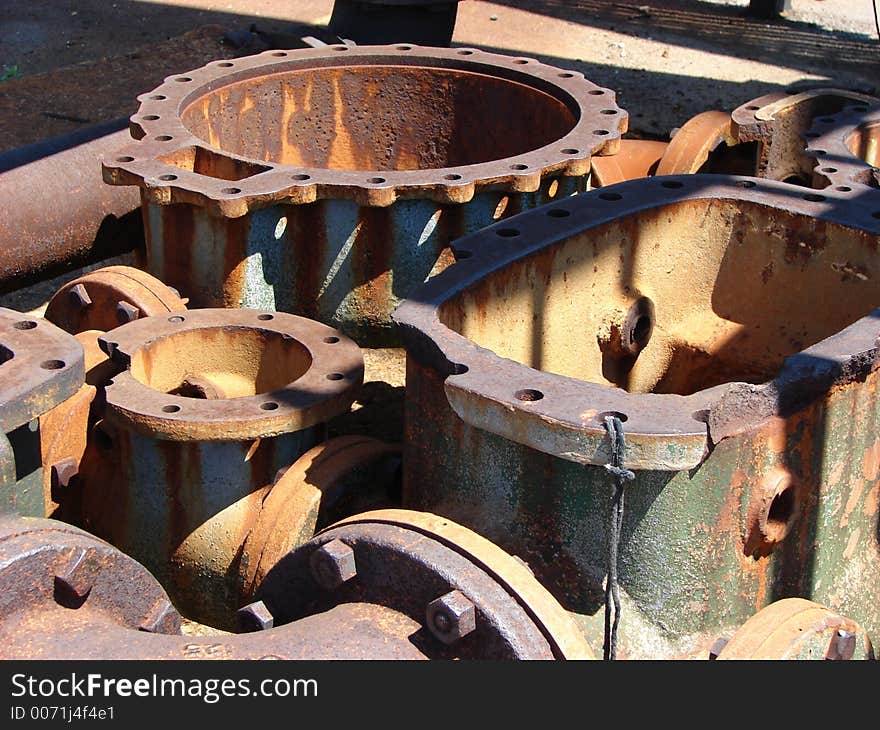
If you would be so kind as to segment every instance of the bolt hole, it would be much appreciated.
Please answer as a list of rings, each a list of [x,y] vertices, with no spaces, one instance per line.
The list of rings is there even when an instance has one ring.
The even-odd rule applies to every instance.
[[[609,130],[600,129],[598,130],[593,130],[592,134],[598,136],[605,136],[609,134]]]
[[[755,105],[748,105],[744,108],[749,111],[756,111],[761,108],[760,107]]]
[[[327,374],[326,379],[333,381],[339,381],[345,378],[342,373],[335,372]]]
[[[260,409],[267,411],[278,410],[279,404],[275,402],[265,402],[260,405]]]
[[[162,407],[162,411],[165,413],[175,413],[181,411],[181,406],[174,404],[170,404]]]
[[[458,53],[458,55],[466,56],[473,55],[474,52],[470,50],[460,50],[456,52]]]
[[[145,115],[141,118],[146,121],[155,121],[160,119],[159,115],[151,114],[149,115]]]
[[[507,238],[511,238],[516,237],[520,235],[520,231],[518,229],[508,228],[503,228],[496,231],[496,235],[502,237]]]
[[[621,200],[623,196],[619,193],[607,192],[603,192],[605,193],[600,193],[598,197],[603,200],[608,201],[617,201]]]
[[[820,168],[820,172],[825,173],[834,173],[838,172],[838,169],[833,167],[827,167],[823,168]]]
[[[20,330],[28,330],[33,329],[37,327],[37,323],[33,321],[20,321],[13,324],[13,328]]]
[[[746,188],[753,188],[757,185],[755,182],[748,180],[741,180],[736,183],[739,187]]]
[[[826,200],[825,196],[817,194],[809,194],[803,195],[803,199],[810,202],[821,202]]]
[[[216,65],[219,67],[226,68],[232,67],[235,65],[231,62],[220,62]]]
[[[232,187],[227,188],[222,188],[221,193],[229,195],[237,194],[241,192],[241,188]]]
[[[333,50],[338,51],[347,51],[349,50],[348,46],[342,45],[336,45],[338,46],[333,46]]]
[[[184,317],[179,315],[175,315],[168,318],[168,322],[173,323],[180,323],[185,321]]]
[[[174,81],[177,82],[184,83],[192,81],[192,77],[183,76],[178,77],[174,78]]]
[[[616,115],[618,112],[618,110],[612,109],[605,109],[600,111],[600,113],[604,115]]]
[[[567,217],[571,214],[568,210],[562,209],[556,208],[558,209],[552,209],[547,211],[547,215],[551,217],[558,218],[562,218]]]
[[[263,321],[268,321],[274,319],[274,315],[265,313],[257,315],[257,319]]]
[[[381,184],[386,182],[386,179],[382,177],[373,177],[368,179],[368,183],[369,182],[373,184]]]
[[[515,397],[522,402],[534,402],[543,399],[544,395],[541,391],[534,389],[522,389],[515,392]]]
[[[409,45],[400,45],[396,46],[396,49],[402,51],[407,51],[412,50],[413,46]]]
[[[289,54],[288,53],[284,51],[275,51],[270,54],[270,56],[275,57],[285,57]]]
[[[292,179],[296,181],[306,181],[311,179],[311,176],[307,174],[296,174],[292,176]]]
[[[170,141],[174,138],[170,135],[159,135],[154,138],[156,142],[157,141],[162,142]]]
[[[64,368],[66,364],[64,361],[56,359],[52,359],[40,362],[40,368],[47,370],[59,370]]]
[[[133,162],[135,158],[131,156],[121,156],[116,158],[116,161],[120,163],[124,163]]]
[[[771,502],[767,517],[767,521],[768,525],[778,529],[784,529],[793,516],[795,504],[793,488],[788,487],[775,496]]]
[[[523,65],[529,63],[529,59],[514,59],[513,63],[519,65]]]
[[[160,176],[159,175],[159,180],[164,181],[173,181],[178,179],[178,176],[174,174],[164,174]]]
[[[511,164],[510,169],[519,171],[528,169],[528,165],[527,165],[520,163],[516,163],[518,164]]]
[[[839,192],[851,192],[852,188],[848,186],[838,186],[834,189]]]
[[[165,100],[167,97],[164,95],[158,94],[160,95],[152,95],[148,97],[150,100],[159,101]]]
[[[463,178],[460,174],[456,174],[452,173],[454,174],[448,174],[444,176],[444,179],[452,181],[459,180]]]
[[[570,72],[563,72],[558,74],[558,77],[563,78],[572,78],[576,75],[575,74]]]
[[[589,95],[599,96],[597,95],[603,95],[605,94],[605,90],[599,89],[593,89],[588,92]]]
[[[327,344],[335,344],[339,342],[340,342],[340,338],[336,336],[328,336],[323,338],[323,342]]]
[[[650,336],[652,328],[652,322],[650,317],[646,315],[640,315],[637,319],[630,334],[630,339],[632,343],[642,347],[646,344]]]
[[[828,153],[824,150],[817,149],[815,150],[807,150],[807,154],[812,154],[816,156],[823,156],[827,154]]]
[[[660,184],[665,188],[670,189],[679,189],[684,187],[684,183],[677,181],[664,181]]]

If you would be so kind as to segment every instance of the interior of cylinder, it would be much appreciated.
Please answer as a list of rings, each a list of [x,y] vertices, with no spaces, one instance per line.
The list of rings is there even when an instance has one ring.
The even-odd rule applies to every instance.
[[[704,199],[685,201],[626,216],[567,239],[489,275],[440,307],[439,317],[448,327],[495,353],[537,369],[637,392],[688,394],[726,382],[739,381],[758,383],[772,379],[787,357],[835,333],[872,311],[880,302],[880,271],[875,238],[857,230],[753,203]],[[513,224],[504,235],[516,241],[516,230]]]
[[[853,155],[861,159],[868,164],[875,167],[880,167],[880,122],[876,122],[861,126],[854,131],[846,141],[846,145]]]
[[[577,116],[560,99],[526,84],[482,73],[433,67],[382,65],[345,66],[286,71],[240,81],[209,92],[189,104],[180,115],[183,123],[192,134],[221,151],[268,162],[341,170],[415,170],[470,165],[513,156],[550,144],[572,130]]]
[[[246,397],[279,389],[301,377],[311,365],[311,357],[306,347],[294,339],[285,338],[279,333],[254,328],[238,327],[216,327],[181,331],[158,339],[136,351],[131,358],[131,374],[136,380],[157,391],[191,398],[218,399]]]

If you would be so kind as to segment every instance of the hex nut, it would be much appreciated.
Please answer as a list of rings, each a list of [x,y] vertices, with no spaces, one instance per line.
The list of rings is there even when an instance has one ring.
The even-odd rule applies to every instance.
[[[339,539],[334,539],[315,550],[310,557],[310,565],[312,574],[317,583],[326,590],[333,590],[357,575],[354,550]]]
[[[240,633],[259,631],[273,628],[274,624],[274,617],[262,600],[247,605],[239,609],[236,614],[236,622]]]
[[[476,614],[474,605],[464,594],[457,590],[453,590],[429,603],[426,610],[427,626],[437,639],[446,644],[452,644],[475,630],[476,626],[475,618]]]

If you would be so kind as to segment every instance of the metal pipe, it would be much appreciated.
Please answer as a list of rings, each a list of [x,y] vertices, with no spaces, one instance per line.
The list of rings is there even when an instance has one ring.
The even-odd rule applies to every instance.
[[[139,210],[140,200],[137,190],[106,185],[101,178],[101,160],[130,140],[126,120],[119,119],[3,153],[0,160],[0,293],[12,291],[78,267],[143,247],[143,226]]]

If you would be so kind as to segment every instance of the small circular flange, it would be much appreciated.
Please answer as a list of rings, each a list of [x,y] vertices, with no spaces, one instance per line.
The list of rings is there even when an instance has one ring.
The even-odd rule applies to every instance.
[[[103,350],[124,370],[106,386],[107,420],[165,440],[237,440],[258,438],[296,431],[323,422],[349,408],[363,379],[363,358],[357,344],[336,330],[312,320],[290,314],[244,309],[202,309],[166,316],[139,319],[105,334],[99,341]],[[232,360],[231,369],[248,369],[250,376],[235,371],[228,374],[234,381],[256,378],[249,391],[260,390],[259,383],[263,377],[271,385],[266,392],[238,395],[224,391],[210,358],[228,355]],[[174,395],[144,383],[162,367],[183,367],[189,358],[195,371],[184,381],[173,383]],[[279,353],[297,360],[289,381]],[[260,350],[262,340],[277,344],[275,349]],[[205,355],[208,341],[213,343],[212,355]]]

